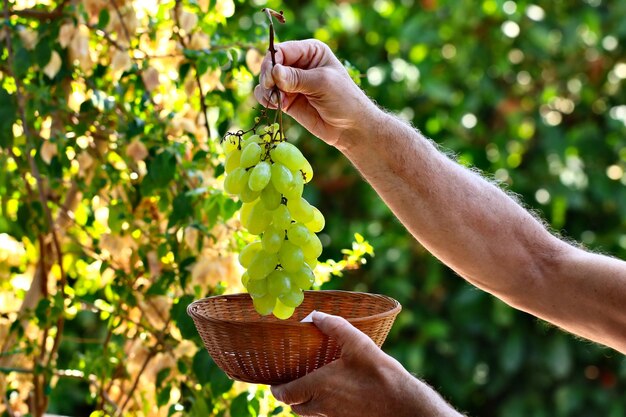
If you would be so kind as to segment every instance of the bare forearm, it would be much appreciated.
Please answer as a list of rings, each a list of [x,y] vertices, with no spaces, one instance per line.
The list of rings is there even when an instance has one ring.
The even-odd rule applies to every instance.
[[[343,135],[340,149],[349,158],[407,228],[427,249],[471,283],[497,296],[513,306],[533,314],[576,334],[626,352],[626,314],[622,306],[626,295],[626,263],[577,249],[550,234],[542,224],[502,190],[476,173],[458,164],[442,153],[416,130],[393,117],[376,109],[361,132],[353,131]]]
[[[371,134],[346,135],[342,150],[379,194],[407,228],[426,248],[461,275],[479,287],[505,298],[515,297],[520,285],[528,286],[537,275],[533,269],[541,268],[541,254],[553,249],[553,239],[540,223],[501,190],[475,173],[459,165],[437,150],[433,144],[411,127],[391,116],[378,111],[372,123]]]

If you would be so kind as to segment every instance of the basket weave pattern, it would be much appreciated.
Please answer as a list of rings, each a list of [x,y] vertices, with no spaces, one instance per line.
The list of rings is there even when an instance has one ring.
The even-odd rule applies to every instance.
[[[239,294],[211,297],[196,301],[189,305],[187,311],[192,318],[208,352],[215,362],[230,378],[246,382],[274,385],[292,381],[338,358],[341,352],[336,342],[323,334],[311,323],[299,323],[303,318],[313,310],[344,317],[357,328],[366,334],[380,347],[384,341],[401,307],[395,299],[381,295],[342,291],[306,291],[303,303],[289,320],[279,320],[272,316],[258,316],[248,294]]]

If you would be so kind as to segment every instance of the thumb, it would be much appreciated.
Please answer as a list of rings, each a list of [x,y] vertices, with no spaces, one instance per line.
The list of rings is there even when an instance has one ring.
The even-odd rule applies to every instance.
[[[345,319],[339,316],[335,316],[320,312],[315,312],[312,318],[314,323],[322,333],[336,340],[342,350],[342,355],[350,354],[364,349],[377,348],[373,341],[365,334],[353,326]]]
[[[289,93],[312,93],[314,89],[320,87],[318,80],[316,81],[315,70],[307,70],[291,67],[287,67],[276,63],[272,70],[272,77],[275,83],[280,90]]]

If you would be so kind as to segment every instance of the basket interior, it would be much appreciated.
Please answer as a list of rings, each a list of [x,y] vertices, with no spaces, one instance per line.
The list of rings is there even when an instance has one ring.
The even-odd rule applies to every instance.
[[[302,305],[296,309],[292,317],[286,320],[277,319],[273,315],[261,316],[255,311],[249,294],[238,294],[207,298],[193,303],[189,306],[190,313],[198,318],[228,322],[271,322],[287,324],[297,324],[313,310],[321,311],[329,314],[341,316],[353,323],[380,315],[394,314],[401,308],[398,302],[388,297],[374,294],[343,291],[305,291],[305,296]]]

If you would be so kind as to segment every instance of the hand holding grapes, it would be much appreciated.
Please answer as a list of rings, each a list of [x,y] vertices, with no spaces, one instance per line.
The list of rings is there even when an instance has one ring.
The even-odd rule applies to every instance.
[[[377,111],[375,106],[352,80],[345,69],[326,44],[316,40],[282,42],[276,45],[276,66],[272,65],[270,54],[265,57],[261,67],[260,83],[255,89],[255,96],[260,103],[267,107],[275,108],[276,94],[272,93],[276,86],[282,92],[282,109],[286,112],[313,134],[333,146],[339,146],[343,134],[349,131],[368,117],[368,112]]]
[[[314,313],[313,320],[316,326],[323,332],[338,341],[342,349],[342,358],[290,383],[272,387],[272,392],[277,399],[290,405],[293,411],[302,417],[315,416],[337,417],[366,416],[388,417],[418,416],[460,416],[440,396],[424,383],[411,376],[398,362],[380,350],[370,338],[342,318],[321,313]]]

